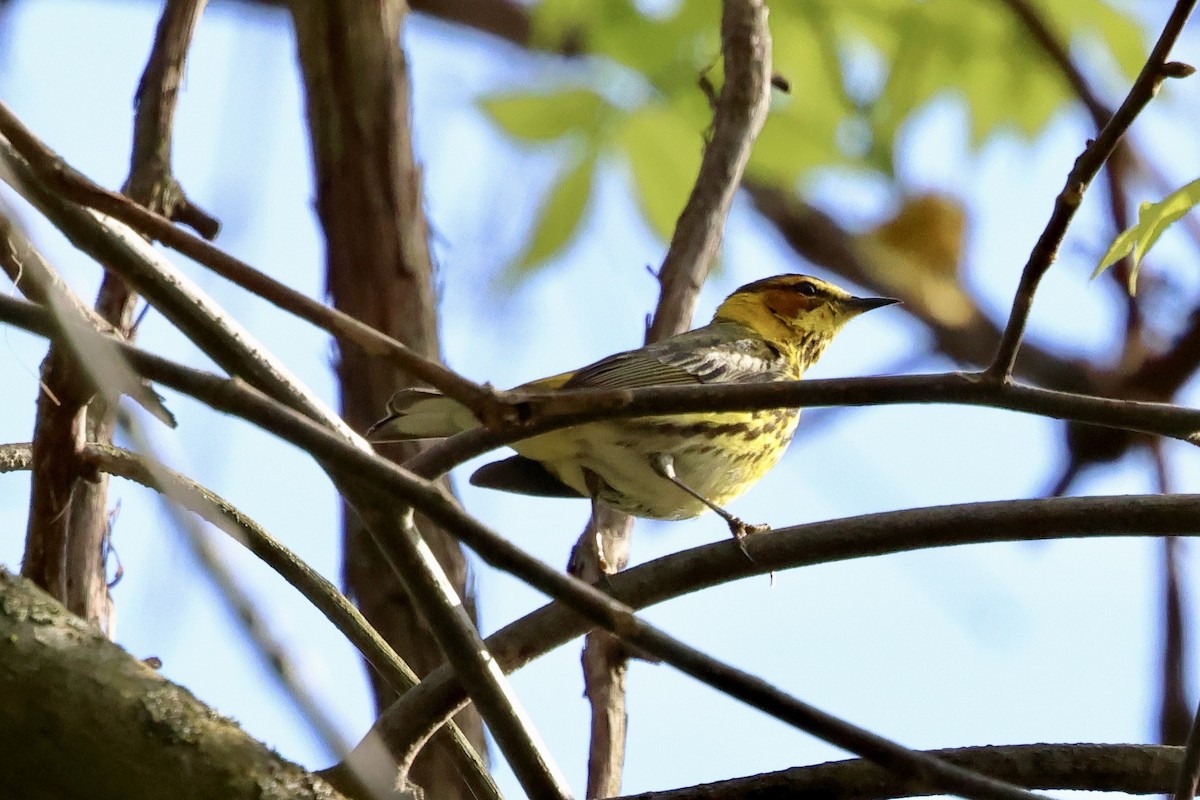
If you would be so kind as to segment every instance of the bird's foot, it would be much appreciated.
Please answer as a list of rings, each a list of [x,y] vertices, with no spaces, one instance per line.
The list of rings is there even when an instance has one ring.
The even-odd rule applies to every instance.
[[[754,561],[747,548],[745,541],[749,536],[764,533],[772,530],[768,524],[750,524],[733,515],[729,515],[726,519],[731,533],[738,548],[749,561]]]

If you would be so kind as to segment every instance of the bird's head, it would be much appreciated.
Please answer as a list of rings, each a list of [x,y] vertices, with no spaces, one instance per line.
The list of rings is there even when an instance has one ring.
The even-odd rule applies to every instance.
[[[802,369],[813,362],[836,333],[851,319],[866,311],[899,302],[892,298],[855,297],[839,287],[814,277],[796,274],[786,274],[763,279],[740,287],[718,307],[713,322],[734,321],[751,328],[769,342],[795,358]]]

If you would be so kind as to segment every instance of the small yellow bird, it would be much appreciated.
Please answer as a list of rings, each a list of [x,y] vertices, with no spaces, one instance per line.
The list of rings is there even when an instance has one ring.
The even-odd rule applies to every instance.
[[[749,526],[723,509],[777,463],[794,434],[800,409],[774,409],[762,411],[678,414],[598,421],[542,434],[510,445],[519,455],[482,466],[470,479],[475,485],[531,495],[592,498],[633,516],[675,520],[695,517],[710,508],[720,514],[738,539],[762,526]],[[846,322],[865,311],[899,302],[889,298],[860,298],[815,277],[790,274],[763,279],[740,287],[721,304],[710,324],[634,350],[615,354],[581,369],[523,384],[513,391],[543,392],[584,388],[632,388],[671,385],[769,382],[800,379]],[[368,439],[378,442],[445,437],[480,425],[464,405],[429,389],[404,389],[390,398],[387,417],[370,428]]]

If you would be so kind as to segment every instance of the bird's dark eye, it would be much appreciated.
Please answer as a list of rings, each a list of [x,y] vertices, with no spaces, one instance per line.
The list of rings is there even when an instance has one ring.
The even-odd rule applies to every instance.
[[[816,296],[818,293],[818,289],[813,283],[805,281],[800,283],[796,286],[796,290],[799,294],[810,297]]]

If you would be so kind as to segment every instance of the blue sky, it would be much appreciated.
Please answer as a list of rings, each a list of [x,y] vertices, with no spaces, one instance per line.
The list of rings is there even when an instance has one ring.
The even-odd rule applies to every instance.
[[[1154,732],[1159,546],[1154,540],[1110,540],[942,549],[801,570],[725,586],[648,610],[646,617],[687,642],[751,671],[817,706],[914,747],[1038,741],[1148,741]],[[628,200],[621,164],[604,170],[583,235],[548,269],[512,294],[500,288],[495,275],[520,248],[532,213],[555,175],[555,152],[529,152],[498,137],[472,102],[484,91],[553,80],[554,62],[418,17],[409,27],[418,156],[424,165],[442,294],[443,344],[447,363],[472,378],[506,386],[566,369],[637,344],[657,286],[644,268],[664,252]],[[224,223],[218,245],[302,291],[322,297],[322,244],[315,217],[297,70],[286,16],[217,3],[199,25],[176,124],[175,171],[191,196]],[[745,519],[779,526],[886,509],[1038,495],[1055,476],[1064,449],[1052,422],[995,410],[914,405],[808,415],[785,462],[731,508]],[[118,641],[137,657],[162,657],[164,672],[288,757],[317,769],[330,761],[259,668],[148,492],[117,480],[111,498],[122,506],[114,537],[126,574],[116,591]],[[105,185],[118,188],[127,170],[133,93],[157,22],[156,3],[19,2],[8,13],[0,56],[0,97],[69,162]],[[1065,112],[1033,143],[1002,136],[977,153],[966,149],[964,113],[952,99],[934,103],[905,129],[898,164],[909,186],[954,191],[972,215],[965,270],[986,311],[1002,320],[1024,260],[1089,129],[1082,113]],[[633,663],[626,792],[685,785],[840,757],[838,752],[661,667]],[[166,394],[181,427],[155,432],[160,455],[250,514],[337,583],[339,566],[337,499],[323,474],[307,457],[242,423],[215,416],[185,397]],[[357,740],[372,720],[362,672],[354,652],[294,591],[234,545],[219,543],[349,742]],[[1119,298],[1107,283],[1087,281],[1094,259],[1109,237],[1099,194],[1089,198],[1033,309],[1031,340],[1103,361],[1116,355]],[[587,731],[577,646],[571,644],[514,675],[515,686],[573,786],[582,793]],[[957,366],[930,355],[924,330],[892,308],[854,322],[809,377],[946,370]],[[322,396],[335,403],[329,338],[172,254],[184,269]],[[518,497],[469,487],[458,481],[466,508],[548,563],[562,564],[587,515],[587,503]],[[739,199],[729,224],[723,270],[701,294],[697,323],[737,284],[770,274],[804,270]],[[6,328],[0,336],[0,442],[29,440],[43,341]],[[884,186],[846,174],[828,174],[811,183],[815,201],[864,225],[884,217],[894,200]],[[639,523],[633,559],[638,562],[728,535],[712,516],[685,523]],[[486,633],[539,606],[543,598],[508,577],[480,567],[476,575]],[[82,297],[93,298],[100,272],[18,202],[17,214]],[[8,474],[0,480],[0,561],[16,569],[22,549],[29,478]],[[1166,145],[1196,108],[1195,87],[1175,81],[1136,132],[1148,146]],[[1076,494],[1151,492],[1150,459],[1141,455],[1083,476]],[[152,311],[140,333],[145,347],[198,366],[212,367]],[[1194,253],[1168,237],[1161,260],[1186,297],[1197,288]],[[1179,491],[1200,488],[1196,455],[1176,443],[1168,446]],[[1175,147],[1168,165],[1180,184],[1200,173],[1200,153]],[[1178,59],[1196,61],[1195,37],[1184,40]],[[500,766],[501,786],[517,797],[516,783]],[[1187,548],[1185,584],[1196,560]]]

